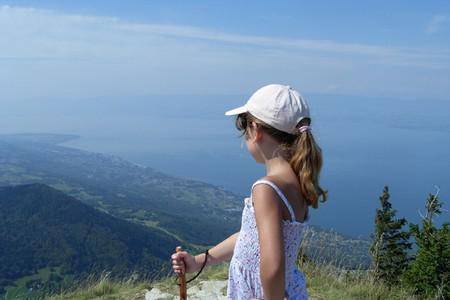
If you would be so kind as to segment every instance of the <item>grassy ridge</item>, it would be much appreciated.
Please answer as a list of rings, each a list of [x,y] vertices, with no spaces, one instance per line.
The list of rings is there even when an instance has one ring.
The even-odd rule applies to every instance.
[[[390,289],[382,283],[378,283],[372,280],[369,274],[365,274],[349,273],[345,271],[337,269],[330,265],[328,266],[324,265],[320,266],[309,263],[303,263],[302,268],[307,278],[307,288],[310,299],[327,299],[331,300],[354,299],[396,299],[400,300],[411,299],[420,299],[407,290],[401,287]],[[121,299],[125,300],[134,299],[144,299],[145,292],[154,287],[177,296],[177,288],[173,276],[163,280],[155,282],[136,282],[131,280],[117,281],[111,281],[106,276],[99,280],[90,282],[78,287],[73,291],[64,292],[53,296],[49,299],[56,300],[70,299],[75,300],[100,299]],[[188,286],[198,284],[199,281],[218,279],[226,280],[226,276],[228,268],[228,264],[222,264],[222,265],[200,276]],[[427,299],[435,299],[431,297]]]
[[[369,270],[363,268],[349,269],[339,267],[344,262],[335,261],[325,262],[310,260],[302,253],[308,243],[316,242],[310,235],[306,235],[302,243],[302,247],[297,262],[297,267],[306,274],[309,298],[318,300],[367,299],[386,299],[401,300],[408,299],[412,300],[419,299],[434,299],[434,297],[422,298],[413,295],[411,291],[401,285],[391,288],[382,283],[376,281]],[[157,288],[163,292],[177,296],[178,288],[175,283],[175,277],[174,273],[169,273],[160,280],[149,282],[136,281],[131,279],[116,281],[109,279],[107,275],[103,276],[97,280],[87,281],[72,289],[52,296],[52,300],[70,299],[75,300],[100,299],[144,299],[145,292],[153,288]],[[197,279],[188,284],[188,288],[198,284],[203,281],[214,280],[227,280],[229,263],[224,263],[209,267],[203,271]],[[330,239],[330,235],[323,236],[324,243]],[[342,260],[348,260],[348,257],[340,256]],[[187,279],[191,278],[194,274],[188,274]],[[221,292],[226,293],[226,288]],[[337,233],[335,239],[339,239]]]

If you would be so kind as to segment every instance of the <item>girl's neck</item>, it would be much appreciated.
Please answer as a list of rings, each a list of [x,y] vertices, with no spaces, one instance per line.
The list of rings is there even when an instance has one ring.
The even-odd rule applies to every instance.
[[[290,167],[290,165],[286,158],[282,156],[275,156],[265,161],[266,169],[266,175],[274,175],[279,174],[286,170],[287,167]]]
[[[290,168],[289,159],[291,155],[289,148],[283,147],[277,142],[272,139],[273,138],[268,137],[260,142],[256,148],[259,150],[259,155],[263,160],[266,167],[266,175],[277,175],[281,173],[285,173],[288,168]]]

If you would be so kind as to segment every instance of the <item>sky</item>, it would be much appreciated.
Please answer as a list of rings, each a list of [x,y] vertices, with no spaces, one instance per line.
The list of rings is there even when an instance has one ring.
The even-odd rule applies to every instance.
[[[450,1],[186,1],[62,1],[0,1],[0,104],[53,98],[62,101],[66,99],[91,99],[97,97],[127,97],[153,95],[208,95],[247,94],[265,84],[278,82],[288,84],[301,91],[312,93],[402,98],[416,98],[450,100]]]

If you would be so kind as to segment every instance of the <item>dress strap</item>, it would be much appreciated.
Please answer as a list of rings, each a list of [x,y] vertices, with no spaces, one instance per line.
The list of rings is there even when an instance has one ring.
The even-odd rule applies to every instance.
[[[271,186],[277,193],[283,201],[288,209],[291,216],[293,222],[297,221],[296,220],[295,216],[294,211],[286,197],[280,189],[275,184],[270,181],[262,179],[261,180],[257,180],[252,186],[251,192],[253,191],[253,187],[258,184],[261,183],[265,183]]]

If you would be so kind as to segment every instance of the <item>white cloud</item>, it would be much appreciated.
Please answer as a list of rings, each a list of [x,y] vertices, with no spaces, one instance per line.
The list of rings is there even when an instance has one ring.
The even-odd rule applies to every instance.
[[[89,40],[99,42],[106,41],[113,36],[116,38],[131,39],[135,37],[143,38],[147,41],[151,40],[161,42],[161,39],[185,39],[192,42],[198,41],[219,42],[230,45],[247,46],[254,46],[267,49],[303,50],[352,55],[361,55],[378,58],[398,58],[401,63],[406,59],[416,59],[449,58],[449,53],[429,53],[429,50],[423,51],[419,49],[360,44],[356,43],[343,43],[327,40],[317,40],[276,38],[264,36],[255,36],[226,33],[197,27],[153,24],[143,24],[126,22],[117,18],[63,14],[53,11],[29,8],[16,8],[4,6],[0,8],[0,20],[4,35],[9,31],[15,35],[18,31],[24,35],[36,34],[35,38],[40,38],[45,41],[49,36],[53,36],[53,43],[56,38],[71,39],[67,44],[60,44],[58,50],[71,51],[68,46],[74,43],[80,44]],[[432,22],[433,30],[447,18],[443,16],[435,16]],[[73,34],[64,38],[63,34]],[[395,64],[395,59],[389,63]]]
[[[449,21],[450,18],[448,16],[444,15],[434,15],[430,21],[427,25],[425,31],[429,34],[433,34],[439,31],[445,23]]]
[[[447,51],[355,43],[343,43],[337,41],[279,38],[228,33],[199,27],[155,24],[134,23],[112,17],[77,15],[42,9],[0,6],[0,88],[3,94],[12,97],[59,97],[63,96],[82,97],[100,95],[123,95],[157,93],[235,93],[246,92],[268,82],[287,82],[299,85],[310,91],[329,91],[345,93],[399,93],[403,92],[424,94],[448,92],[448,80],[439,80],[437,86],[421,79],[425,73],[434,76],[447,76],[450,69],[450,55]],[[403,82],[411,81],[411,86],[398,86],[397,79]]]

